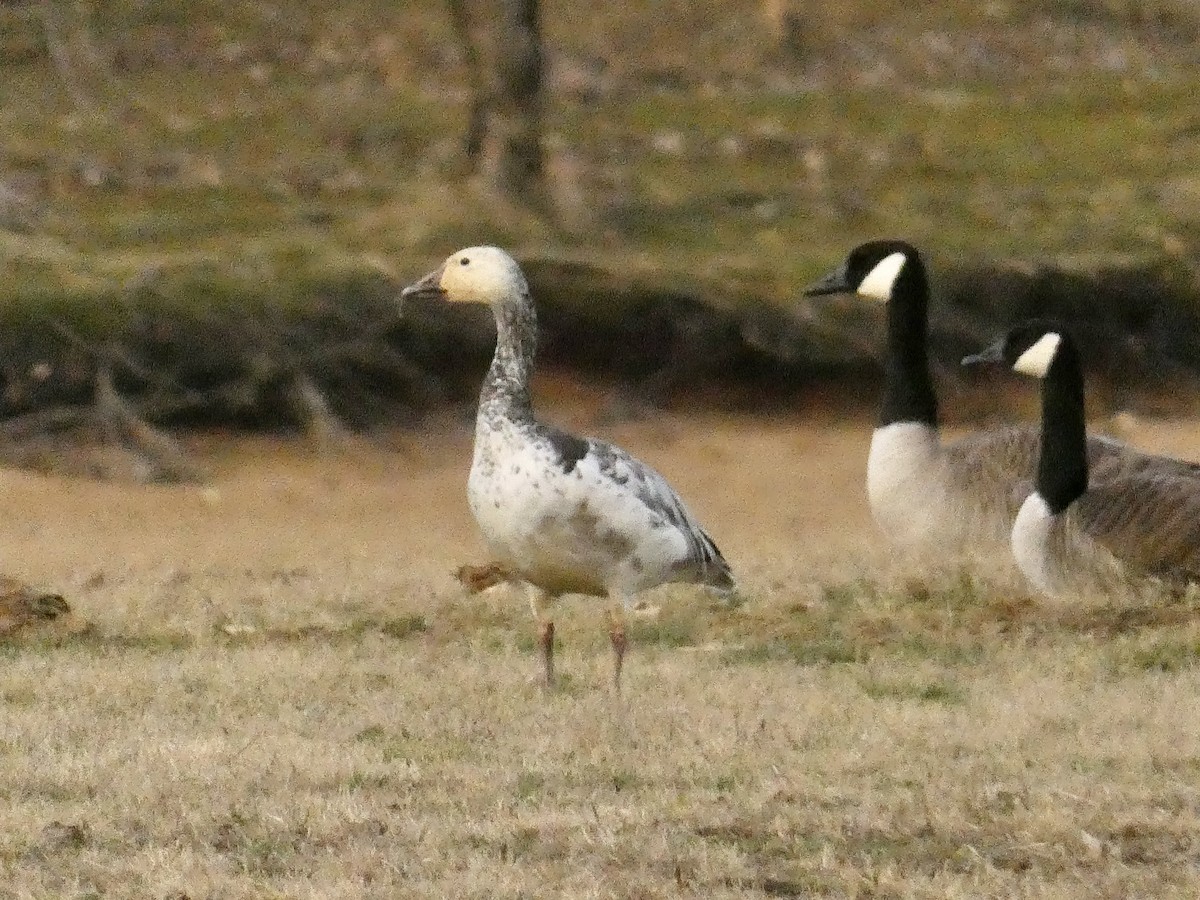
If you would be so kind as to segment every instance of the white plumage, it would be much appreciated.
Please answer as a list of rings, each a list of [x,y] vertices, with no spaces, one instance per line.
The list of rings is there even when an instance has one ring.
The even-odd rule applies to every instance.
[[[454,254],[439,269],[407,288],[402,296],[437,295],[451,301],[488,303],[496,314],[497,350],[481,391],[472,464],[467,491],[470,508],[491,551],[530,586],[531,603],[539,620],[547,684],[553,682],[553,624],[548,613],[549,601],[565,592],[610,597],[610,633],[615,655],[615,684],[619,682],[625,646],[624,610],[637,592],[669,582],[693,582],[724,590],[732,587],[730,571],[720,552],[661,474],[624,451],[603,441],[577,437],[535,420],[529,392],[536,342],[536,316],[527,283],[514,259],[496,247],[473,247]]]
[[[1052,596],[1059,592],[1061,579],[1047,551],[1052,544],[1051,535],[1054,524],[1054,516],[1044,498],[1034,491],[1025,500],[1019,510],[1011,534],[1011,546],[1017,566],[1033,587],[1041,593]]]
[[[947,539],[954,537],[950,544],[956,548],[960,540],[954,532],[962,532],[962,517],[950,515],[955,506],[970,507],[967,503],[957,504],[949,461],[936,428],[920,422],[896,422],[876,428],[871,439],[867,469],[867,495],[873,519],[881,531],[898,544],[929,549],[946,546]]]
[[[474,462],[468,482],[468,499],[474,516],[491,549],[538,586],[551,593],[573,592],[627,596],[676,578],[694,567],[699,575],[707,562],[716,575],[718,557],[708,537],[695,523],[665,479],[654,470],[615,447],[598,441],[587,441],[583,455],[572,464],[565,462],[551,439],[531,434],[509,422],[487,422],[477,430]]]

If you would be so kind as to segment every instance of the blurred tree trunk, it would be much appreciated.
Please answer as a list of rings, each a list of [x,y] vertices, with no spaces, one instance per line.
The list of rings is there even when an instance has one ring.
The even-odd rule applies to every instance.
[[[454,29],[463,46],[473,98],[464,148],[471,168],[485,178],[490,188],[506,199],[536,208],[544,206],[544,162],[541,138],[542,82],[543,60],[539,16],[539,0],[448,0]]]
[[[98,98],[109,74],[105,55],[99,50],[90,30],[90,4],[65,2],[65,0],[40,0],[40,10],[48,54],[73,102],[80,112],[104,114],[105,110]]]
[[[761,5],[762,14],[773,41],[775,51],[782,59],[797,60],[802,56],[805,48],[805,37],[803,23],[795,0],[762,0]]]

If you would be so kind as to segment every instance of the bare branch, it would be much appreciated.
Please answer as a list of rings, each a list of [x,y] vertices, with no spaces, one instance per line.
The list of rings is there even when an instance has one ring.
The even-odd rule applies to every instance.
[[[0,440],[16,443],[23,442],[45,434],[72,429],[93,421],[94,411],[91,407],[73,406],[59,406],[39,410],[7,419],[0,423]]]
[[[92,113],[96,111],[94,102],[83,88],[81,79],[78,77],[64,34],[63,24],[54,0],[42,0],[41,5],[42,22],[50,57],[65,87],[76,107],[82,112]]]
[[[112,442],[131,447],[155,467],[157,478],[170,481],[202,482],[207,480],[207,475],[194,463],[173,438],[145,422],[130,405],[116,391],[112,381],[111,365],[107,363],[97,372],[95,405],[100,422]]]
[[[348,439],[348,432],[330,408],[326,399],[318,386],[306,372],[300,371],[293,376],[288,392],[288,396],[292,409],[308,436],[322,446],[327,447],[343,443]]]
[[[464,148],[473,171],[477,169],[485,176],[488,188],[503,200],[540,212],[547,208],[544,181],[544,155],[541,140],[543,61],[538,0],[448,0],[453,28],[462,45],[473,97]]]
[[[471,18],[467,0],[447,0],[451,19],[452,28],[462,47],[472,98],[467,130],[464,139],[464,152],[471,172],[475,172],[482,151],[487,121],[487,111],[490,101],[490,94],[484,76],[479,52],[471,32]]]

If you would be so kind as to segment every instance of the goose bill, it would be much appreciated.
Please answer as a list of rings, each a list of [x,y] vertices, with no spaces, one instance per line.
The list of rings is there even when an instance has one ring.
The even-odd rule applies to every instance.
[[[961,361],[961,365],[966,366],[1000,362],[1004,362],[1004,342],[1000,341],[975,354],[967,355]]]
[[[848,282],[846,267],[843,265],[827,274],[804,291],[805,296],[817,296],[841,293],[853,293],[853,286]]]
[[[432,272],[406,287],[401,291],[399,299],[401,303],[416,298],[443,298],[447,292],[441,285],[444,266]]]

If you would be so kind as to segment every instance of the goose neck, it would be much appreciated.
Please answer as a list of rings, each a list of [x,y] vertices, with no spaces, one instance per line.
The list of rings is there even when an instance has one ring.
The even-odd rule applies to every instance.
[[[880,425],[888,425],[900,422],[917,422],[937,427],[937,405],[927,359],[927,312],[929,289],[923,265],[919,257],[913,257],[906,264],[895,282],[887,308],[887,348],[885,364],[885,384]]]
[[[536,354],[537,328],[536,316],[531,297],[526,289],[519,297],[502,300],[493,306],[497,330],[497,340],[495,352],[481,391],[479,409],[480,418],[498,416],[514,420],[532,419],[530,381]]]
[[[1036,483],[1037,490],[1053,514],[1059,514],[1088,489],[1085,400],[1082,372],[1077,350],[1065,334],[1042,383],[1042,431]]]

